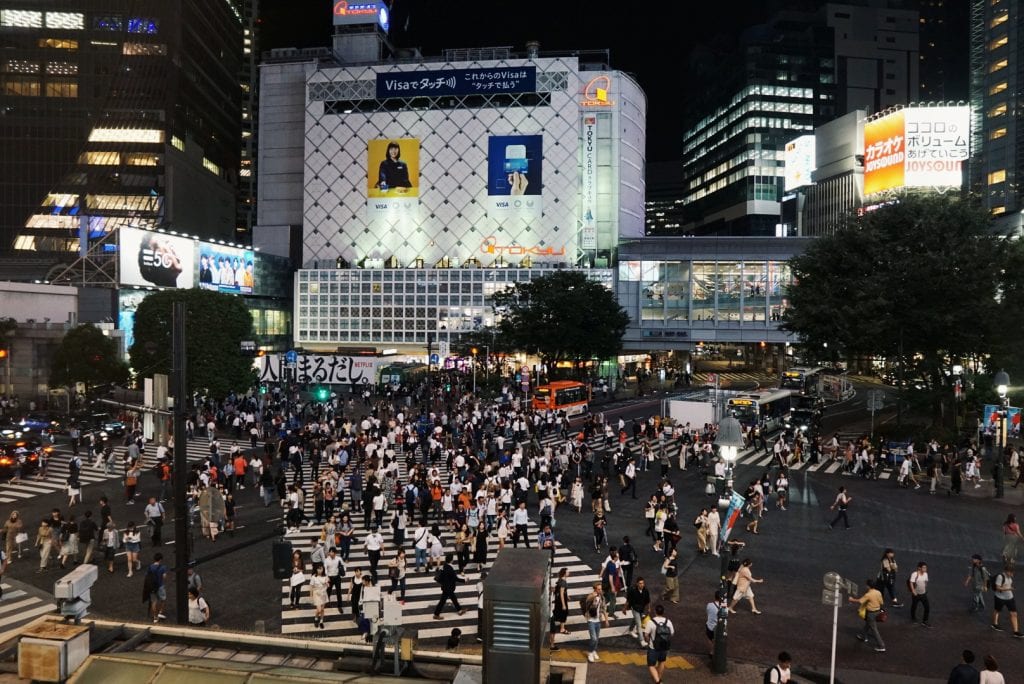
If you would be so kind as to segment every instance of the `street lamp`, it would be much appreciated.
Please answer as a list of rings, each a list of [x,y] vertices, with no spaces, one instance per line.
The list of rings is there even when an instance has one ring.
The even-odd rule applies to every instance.
[[[1010,384],[1010,379],[1008,375],[1004,370],[1001,370],[994,375],[994,383],[1002,404],[1005,403],[1007,398],[1008,388]]]
[[[476,347],[472,347],[471,350],[472,355],[473,377],[473,389],[472,391],[475,398],[476,395],[476,361],[478,350]]]
[[[1006,444],[1005,428],[1006,424],[1007,408],[1009,404],[1008,391],[1010,383],[1010,379],[1008,375],[1003,369],[995,374],[993,379],[1000,401],[998,433],[996,436],[996,459],[1001,459],[1003,456],[1002,451]]]
[[[719,614],[716,626],[712,667],[715,674],[724,674],[728,672],[727,659],[727,629],[729,589],[728,576],[728,557],[727,548],[720,537],[716,542],[720,558],[720,590]],[[726,482],[723,494],[719,501],[719,507],[726,509],[732,496],[733,478],[733,468],[739,453],[739,449],[745,445],[740,421],[731,414],[724,417],[720,422],[715,444],[719,450],[719,456],[726,464]],[[723,524],[727,523],[723,514]]]

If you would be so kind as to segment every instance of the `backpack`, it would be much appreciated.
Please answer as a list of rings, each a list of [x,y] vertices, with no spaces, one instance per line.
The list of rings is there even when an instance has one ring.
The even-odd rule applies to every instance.
[[[579,600],[579,605],[583,618],[593,618],[597,617],[597,608],[594,601],[591,601],[589,595]]]
[[[653,648],[656,650],[669,650],[672,633],[667,617],[660,622],[655,619],[655,628],[653,642]]]
[[[763,684],[773,684],[772,679],[772,672],[778,672],[779,674],[777,681],[781,681],[781,671],[777,665],[769,668],[764,672],[763,679]]]
[[[996,588],[1004,582],[998,578],[1003,577],[1003,573],[999,573],[995,575],[990,575],[988,582],[988,588],[994,592],[999,590]]]

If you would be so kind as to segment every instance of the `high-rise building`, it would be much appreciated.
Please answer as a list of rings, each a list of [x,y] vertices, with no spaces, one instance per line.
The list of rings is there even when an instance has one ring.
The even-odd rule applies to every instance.
[[[922,101],[959,101],[968,99],[968,74],[969,60],[965,58],[969,48],[969,22],[970,0],[909,0],[907,9],[917,9],[919,16],[920,53],[919,57],[920,97]]]
[[[259,0],[239,0],[239,10],[243,25],[242,60],[239,75],[239,84],[241,92],[241,138],[236,237],[240,241],[249,243],[256,215],[256,173],[255,166],[258,128],[259,36],[257,21],[259,13]]]
[[[1024,170],[1024,134],[1018,125],[1020,102],[1020,81],[1024,74],[1024,65],[1021,61],[1018,38],[1024,25],[1024,8],[1019,0],[971,0],[971,103],[973,114],[973,139],[971,163],[971,185],[980,197],[983,205],[995,218],[996,227],[1000,232],[1019,235],[1024,233],[1021,175]]]
[[[0,252],[46,253],[59,259],[81,253],[120,226],[163,227],[187,234],[234,240],[241,117],[239,82],[243,52],[242,3],[235,0],[0,0],[0,42],[5,46],[0,61]]]
[[[780,215],[783,192],[785,144],[848,111],[862,109],[871,112],[918,100],[918,14],[912,10],[891,9],[882,3],[854,4],[826,3],[816,12],[779,12],[769,23],[751,28],[741,37],[740,59],[731,78],[722,78],[717,104],[709,104],[710,112],[686,130],[684,153],[684,234],[701,235],[767,236],[786,233]]]

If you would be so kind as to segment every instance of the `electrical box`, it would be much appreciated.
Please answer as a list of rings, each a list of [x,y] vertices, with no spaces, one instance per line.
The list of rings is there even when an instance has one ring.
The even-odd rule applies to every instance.
[[[484,583],[483,593],[484,629],[483,669],[484,681],[491,682],[514,681],[518,684],[540,684],[547,680],[549,659],[546,652],[545,639],[549,623],[551,568],[551,554],[532,549],[511,549],[505,548],[497,557]],[[510,673],[515,673],[514,680],[508,678]]]
[[[90,627],[47,621],[30,627],[23,632],[18,647],[18,676],[25,680],[41,682],[63,682],[74,673],[90,654]]]

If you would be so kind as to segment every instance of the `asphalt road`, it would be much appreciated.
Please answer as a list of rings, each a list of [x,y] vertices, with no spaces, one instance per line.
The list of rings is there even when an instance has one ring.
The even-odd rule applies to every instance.
[[[874,577],[883,548],[893,546],[900,565],[898,591],[905,594],[904,581],[919,559],[928,562],[931,576],[932,630],[910,625],[907,608],[894,610],[890,621],[882,627],[889,651],[879,655],[853,639],[860,625],[853,606],[839,609],[837,657],[840,667],[945,678],[964,647],[996,656],[1009,682],[1024,676],[1024,642],[987,629],[986,618],[967,614],[969,595],[961,585],[971,553],[983,553],[991,569],[1001,547],[1000,525],[1006,513],[1019,507],[1020,496],[999,502],[977,495],[987,492],[986,488],[959,498],[898,489],[893,481],[870,482],[816,471],[793,476],[790,510],[777,512],[772,501],[757,537],[740,531],[739,537],[749,544],[743,553],[754,560],[754,574],[767,580],[756,588],[760,616],[751,615],[745,604],[729,623],[729,657],[769,664],[779,650],[789,650],[798,666],[828,667],[832,629],[832,611],[820,601],[822,575],[833,570],[863,586],[865,577]],[[252,631],[260,621],[267,632],[279,632],[281,583],[271,576],[270,540],[255,541],[271,532],[281,513],[276,507],[264,508],[252,489],[237,495],[239,530],[233,538],[223,535],[215,543],[199,538],[194,547],[214,615],[214,625]],[[700,654],[707,650],[703,635],[704,605],[717,587],[718,559],[697,556],[689,522],[701,506],[711,504],[696,471],[672,472],[684,538],[681,544],[681,604],[665,606],[677,629],[673,651]],[[126,579],[122,557],[116,574],[108,575],[103,567],[93,593],[95,613],[109,618],[145,620],[147,607],[142,603],[142,575]],[[625,533],[642,542],[645,526],[641,506],[658,479],[654,472],[640,474],[637,501],[614,492],[608,537],[617,541]],[[604,555],[592,552],[590,516],[564,512],[558,515],[558,540],[596,569]],[[102,490],[113,499],[115,520],[121,525],[131,516],[141,521],[141,507],[121,504],[118,482],[87,488],[87,500],[75,513],[95,505]],[[854,498],[850,508],[852,530],[826,530],[828,507],[838,486],[846,485]],[[37,559],[15,560],[9,575],[50,592],[59,570],[36,574]],[[24,519],[36,521],[67,502],[62,495],[46,495],[19,504]],[[604,406],[606,417],[645,415],[659,410],[661,397]],[[662,586],[658,555],[646,543],[639,543],[641,570],[657,596]],[[604,648],[632,649],[634,644],[624,637],[605,640]],[[142,478],[142,493],[147,496],[156,491],[156,481],[148,471]],[[738,466],[738,484],[760,473],[751,466]],[[142,558],[147,563],[154,551],[144,539]],[[172,560],[173,546],[161,549]],[[174,537],[168,524],[165,537]]]

